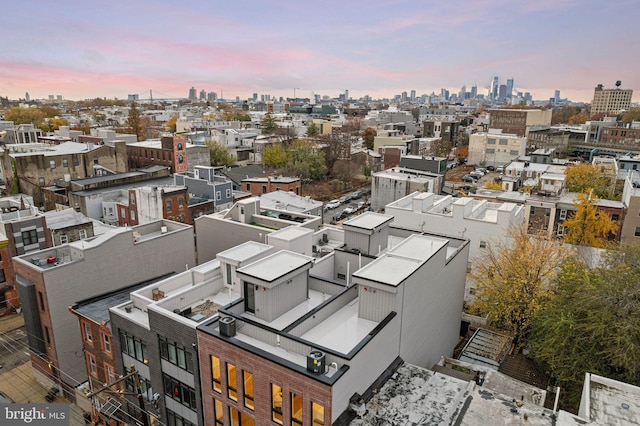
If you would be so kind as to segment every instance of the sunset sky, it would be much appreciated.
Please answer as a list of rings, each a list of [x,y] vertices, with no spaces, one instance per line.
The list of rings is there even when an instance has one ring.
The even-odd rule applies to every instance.
[[[334,97],[348,88],[351,96],[389,97],[414,89],[420,95],[439,91],[442,86],[456,93],[462,85],[477,85],[479,93],[485,93],[493,75],[499,76],[502,83],[513,76],[516,90],[532,92],[534,99],[548,99],[556,88],[573,101],[591,101],[595,84],[602,83],[607,89],[622,79],[622,87],[640,91],[640,60],[637,29],[640,7],[638,0],[586,0],[364,1],[202,1],[198,0],[64,1],[23,0],[3,3],[0,7],[2,50],[0,57],[0,97],[23,98],[28,91],[32,99],[61,94],[65,99],[124,98],[135,93],[146,99],[151,88],[155,97],[186,97],[190,87],[223,93],[225,98],[248,97],[254,92],[279,96],[309,96],[311,92]]]

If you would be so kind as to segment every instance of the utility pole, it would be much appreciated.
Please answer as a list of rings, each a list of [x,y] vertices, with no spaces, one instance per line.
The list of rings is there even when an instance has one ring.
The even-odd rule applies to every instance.
[[[145,410],[144,399],[142,394],[140,380],[139,375],[136,370],[135,365],[131,364],[131,371],[134,376],[134,378],[139,405],[141,410],[143,425],[145,426],[149,426],[149,421],[148,416]]]

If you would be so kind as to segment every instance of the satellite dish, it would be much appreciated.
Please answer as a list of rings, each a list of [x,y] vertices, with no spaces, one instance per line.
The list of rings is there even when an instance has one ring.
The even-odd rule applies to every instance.
[[[618,89],[621,85],[621,81],[619,80],[617,80],[615,84],[615,85]]]

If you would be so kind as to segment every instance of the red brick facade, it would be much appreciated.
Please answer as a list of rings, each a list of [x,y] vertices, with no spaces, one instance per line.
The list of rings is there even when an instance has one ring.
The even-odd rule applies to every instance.
[[[322,423],[312,423],[312,402],[324,407],[324,425],[331,425],[332,390],[330,386],[321,383],[306,375],[280,365],[265,358],[247,351],[206,333],[198,331],[199,356],[205,424],[216,425],[214,410],[214,399],[222,402],[223,411],[223,425],[230,426],[230,408],[234,408],[241,413],[255,420],[255,425],[276,425],[280,423],[272,420],[272,396],[271,385],[276,384],[282,388],[282,425],[296,425],[291,420],[291,393],[302,396],[302,425],[318,426]],[[245,370],[253,375],[254,403],[254,411],[244,406],[244,385],[243,374]],[[237,401],[229,398],[226,363],[232,363],[236,367]],[[212,365],[212,355],[220,359],[221,387],[220,393],[213,389]],[[246,419],[250,425],[250,419]]]
[[[269,178],[265,178],[243,179],[241,183],[242,190],[250,193],[255,196],[265,193],[273,192],[277,190],[286,191],[291,191],[300,196],[300,190],[301,184],[300,179],[294,178],[285,178],[271,177]]]

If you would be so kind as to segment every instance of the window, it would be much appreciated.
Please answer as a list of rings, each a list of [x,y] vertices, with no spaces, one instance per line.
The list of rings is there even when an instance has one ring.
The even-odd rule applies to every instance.
[[[41,311],[45,311],[45,306],[44,302],[43,293],[40,291],[38,291],[39,304],[40,308]]]
[[[246,190],[249,191],[250,191],[250,183],[246,183]]]
[[[302,408],[303,400],[302,396],[291,392],[291,418],[292,424],[298,425],[302,425]]]
[[[109,364],[105,363],[104,364],[104,369],[106,373],[107,383],[108,384],[109,384],[113,383],[116,379],[115,371],[114,367]]]
[[[86,230],[82,229],[80,229],[79,232],[79,238],[81,239],[85,239],[87,238],[87,234]]]
[[[226,363],[227,369],[227,383],[228,395],[231,400],[237,401],[237,384],[236,369],[235,365],[230,363]]]
[[[72,162],[74,166],[79,166],[79,161],[77,156],[75,156],[72,158]]]
[[[216,199],[217,201],[221,200],[221,191],[216,191]]]
[[[44,328],[45,332],[46,341],[49,346],[51,343],[50,338],[49,329],[46,325]]]
[[[102,335],[103,339],[102,338],[103,346],[103,350],[107,353],[111,353],[111,340],[109,335],[103,333]]]
[[[254,410],[254,398],[253,379],[253,374],[247,371],[243,371],[243,383],[244,403],[245,407],[250,408],[248,409]]]
[[[515,155],[519,155],[519,152],[516,150],[510,150],[510,155],[515,156]]]
[[[56,164],[55,160],[50,160],[50,167],[51,169],[55,169],[56,168]]]
[[[120,333],[121,349],[123,353],[128,355],[143,363],[147,364],[146,349],[146,344],[137,338],[121,330]]]
[[[231,196],[231,189],[226,189],[226,198],[230,198]]]
[[[61,234],[60,237],[60,242],[61,244],[65,244],[68,243],[68,236],[65,234]]]
[[[506,145],[508,144],[508,140],[506,139],[500,139],[499,141],[499,145]]]
[[[282,405],[282,390],[280,386],[272,383],[271,388],[272,388],[271,392],[272,406],[272,420],[277,423],[283,424]]]
[[[314,402],[312,402],[312,425],[324,425],[324,407]]]
[[[560,212],[559,219],[561,220],[565,220],[567,217],[567,210],[563,209]]]
[[[39,177],[38,181],[40,186],[45,185],[45,181],[44,177]]]
[[[193,423],[192,423],[184,418],[178,414],[169,409],[167,409],[167,426],[197,426]]]
[[[181,164],[184,162],[184,158],[183,155],[178,155],[178,163]]]
[[[163,386],[165,394],[186,407],[193,410],[196,410],[196,403],[195,390],[189,386],[163,373]]]
[[[95,155],[93,158],[93,163],[97,165],[98,163],[99,165],[98,159],[97,155],[96,157]]]
[[[262,188],[262,193],[266,193],[267,192],[267,188],[266,185],[263,185]]]
[[[83,323],[84,332],[84,336],[85,340],[86,341],[91,343],[92,341],[91,329],[89,324],[87,323]]]
[[[636,227],[635,230],[634,236],[639,237],[640,237],[640,227]]]
[[[63,158],[62,163],[63,167],[68,167],[68,160],[67,158]]]
[[[215,392],[221,393],[221,376],[220,359],[214,356],[211,356],[212,377],[213,383],[212,387]]]
[[[93,376],[97,376],[97,369],[96,360],[94,355],[88,352],[86,353],[87,359],[87,363],[88,367],[87,369],[89,373]]]
[[[234,407],[229,407],[229,411],[230,421],[231,426],[255,426],[255,419],[247,414],[240,412]]]
[[[141,375],[139,375],[140,383],[140,389],[144,396],[145,395],[150,399],[153,394],[152,386],[150,381]],[[127,391],[137,393],[136,387],[135,385],[135,381],[133,377],[128,377],[125,381],[125,387]],[[125,374],[130,374],[131,370],[127,367],[125,367]]]
[[[479,247],[482,248],[486,248],[487,244],[487,242],[485,241],[480,241]]]
[[[160,337],[160,352],[161,358],[193,374],[193,361],[192,354],[183,346],[175,342],[167,340],[163,337]]]
[[[184,197],[178,197],[178,207],[179,209],[183,209],[184,207]]]
[[[172,204],[170,199],[167,199],[166,202],[166,208],[167,212],[171,212],[172,210]]]
[[[613,214],[612,213],[611,218],[614,221],[618,221],[619,219],[619,215],[617,214]]]
[[[230,286],[232,285],[232,273],[231,264],[226,263],[226,284]]]
[[[495,153],[495,149],[491,148],[487,148],[486,151],[487,154],[491,154]]]
[[[488,138],[487,143],[488,144],[494,144],[496,143],[496,139],[492,138]]]
[[[223,407],[222,402],[214,398],[214,413],[215,425],[218,426],[218,425],[222,426],[224,424],[223,417]]]
[[[22,232],[22,237],[23,245],[26,246],[39,243],[38,242],[37,232],[35,228],[31,230]]]

